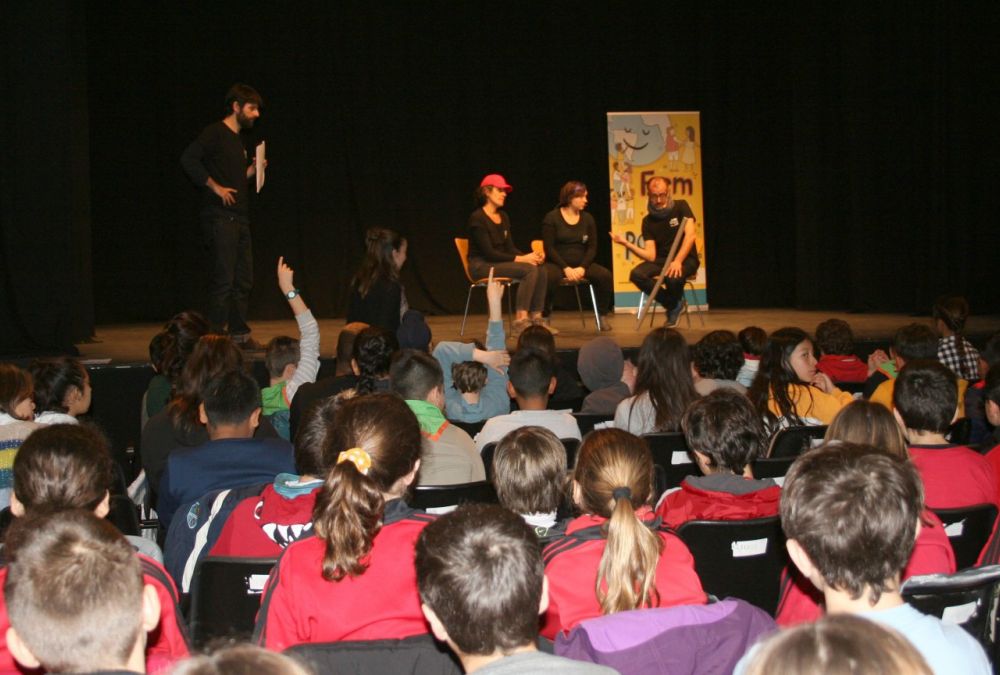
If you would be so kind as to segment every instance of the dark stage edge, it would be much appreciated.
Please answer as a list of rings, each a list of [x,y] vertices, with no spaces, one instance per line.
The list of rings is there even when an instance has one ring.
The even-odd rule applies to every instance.
[[[782,327],[795,326],[812,333],[820,322],[833,317],[842,318],[852,326],[861,352],[867,343],[885,345],[899,326],[915,322],[930,324],[930,317],[901,314],[854,314],[825,311],[807,311],[772,308],[753,309],[712,309],[703,313],[691,312],[689,328],[686,316],[682,317],[678,329],[693,343],[712,330],[724,329],[736,332],[747,326],[756,325],[770,332]],[[148,344],[162,324],[98,325],[95,342],[78,345],[82,359],[90,360],[92,364],[135,365],[148,364]],[[469,315],[464,338],[459,335],[462,315],[431,316],[427,319],[432,331],[434,342],[449,340],[471,341],[485,338],[486,316]],[[562,311],[554,313],[552,323],[561,333],[555,338],[559,350],[576,350],[595,335],[593,313],[587,315],[585,329],[577,312]],[[648,317],[641,329],[637,329],[634,314],[619,313],[611,320],[612,330],[601,334],[614,338],[624,349],[638,347],[650,326]],[[254,336],[261,344],[278,335],[298,336],[296,323],[290,316],[287,320],[250,322]],[[1000,331],[1000,316],[981,316],[969,318],[966,332],[972,341],[979,343],[994,332]],[[321,355],[329,359],[334,355],[337,336],[346,322],[342,319],[320,319]],[[653,326],[663,325],[665,317],[662,311],[656,311]]]

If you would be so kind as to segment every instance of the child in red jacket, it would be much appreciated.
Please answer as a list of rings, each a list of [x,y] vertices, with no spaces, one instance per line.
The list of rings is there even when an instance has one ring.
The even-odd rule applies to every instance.
[[[655,511],[666,524],[675,528],[690,520],[743,520],[777,515],[781,488],[771,479],[757,480],[752,476],[751,464],[765,452],[766,436],[761,418],[744,395],[729,389],[720,389],[692,403],[681,420],[687,442],[703,475],[686,477],[679,488],[664,495]]]

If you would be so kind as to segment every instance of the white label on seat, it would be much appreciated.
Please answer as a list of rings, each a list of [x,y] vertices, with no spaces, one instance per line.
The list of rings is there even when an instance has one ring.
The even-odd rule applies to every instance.
[[[248,594],[258,594],[262,593],[266,582],[269,577],[267,574],[252,574],[247,578]]]
[[[950,538],[963,536],[964,531],[964,519],[950,524],[945,527],[945,534]]]
[[[673,451],[671,458],[671,464],[674,465],[691,464],[692,461],[687,451]]]
[[[768,541],[765,537],[761,539],[736,541],[731,543],[732,555],[734,558],[743,557],[751,557],[765,554],[767,550]]]
[[[786,477],[785,476],[782,476],[778,477],[773,477],[772,479],[779,487],[783,487],[784,482]]]
[[[963,624],[971,618],[975,613],[978,606],[978,602],[974,601],[960,605],[946,607],[943,612],[942,622],[959,625]]]

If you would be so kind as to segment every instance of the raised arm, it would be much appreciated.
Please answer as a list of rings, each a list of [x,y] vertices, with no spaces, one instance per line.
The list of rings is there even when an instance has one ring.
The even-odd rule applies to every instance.
[[[288,301],[298,324],[300,335],[300,357],[294,374],[285,387],[285,396],[289,404],[301,384],[315,381],[320,366],[319,357],[320,334],[318,324],[298,290],[294,285],[294,270],[285,263],[283,257],[278,257],[277,276],[279,288]]]

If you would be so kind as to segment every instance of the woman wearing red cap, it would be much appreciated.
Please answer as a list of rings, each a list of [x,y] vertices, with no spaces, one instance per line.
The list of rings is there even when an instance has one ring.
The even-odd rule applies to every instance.
[[[515,335],[532,323],[543,325],[542,320],[547,282],[543,256],[533,253],[522,254],[515,246],[511,237],[509,216],[501,210],[508,194],[513,189],[500,174],[490,174],[483,179],[475,194],[478,207],[471,215],[468,222],[470,244],[469,249],[470,272],[474,278],[488,278],[490,267],[494,268],[494,275],[520,279],[516,302],[516,317],[513,328]]]

